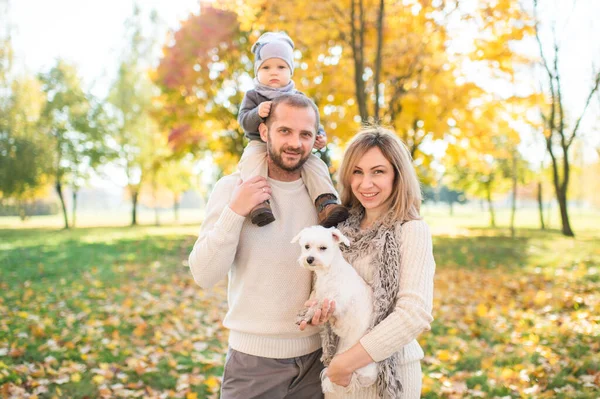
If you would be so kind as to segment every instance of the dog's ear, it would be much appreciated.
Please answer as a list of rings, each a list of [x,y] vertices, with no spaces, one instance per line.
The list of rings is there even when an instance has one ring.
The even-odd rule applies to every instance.
[[[350,243],[350,242],[347,237],[344,236],[338,229],[334,228],[331,231],[332,237],[334,241],[338,245],[342,243],[349,247]]]
[[[300,238],[302,234],[302,231],[296,235],[292,240],[291,243],[296,243]]]

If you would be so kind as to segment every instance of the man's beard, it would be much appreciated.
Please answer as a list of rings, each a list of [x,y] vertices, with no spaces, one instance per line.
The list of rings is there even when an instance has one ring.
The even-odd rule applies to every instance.
[[[304,157],[299,158],[295,165],[286,165],[283,160],[282,153],[285,151],[301,154],[301,150],[290,150],[290,146],[283,146],[279,152],[277,152],[273,149],[269,139],[267,143],[267,149],[268,155],[274,165],[287,172],[295,172],[302,167],[312,153],[308,152]]]

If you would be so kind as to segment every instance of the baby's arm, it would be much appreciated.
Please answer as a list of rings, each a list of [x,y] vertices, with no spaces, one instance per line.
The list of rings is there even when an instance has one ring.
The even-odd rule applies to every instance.
[[[255,140],[260,140],[260,137],[258,133],[258,127],[263,122],[263,118],[259,114],[259,109],[260,101],[256,94],[252,91],[248,91],[245,95],[238,114],[238,121],[244,132],[247,138]]]

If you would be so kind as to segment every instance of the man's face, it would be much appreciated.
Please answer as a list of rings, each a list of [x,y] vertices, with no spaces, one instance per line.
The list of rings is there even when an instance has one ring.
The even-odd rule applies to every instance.
[[[287,172],[295,172],[304,164],[310,155],[315,141],[316,133],[315,129],[316,119],[313,108],[295,108],[284,103],[278,105],[271,119],[269,128],[263,123],[259,128],[262,139],[267,142],[267,148],[268,154],[274,165]]]

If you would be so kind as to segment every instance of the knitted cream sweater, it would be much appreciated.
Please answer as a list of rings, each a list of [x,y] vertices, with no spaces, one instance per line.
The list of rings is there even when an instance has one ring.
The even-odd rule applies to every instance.
[[[317,223],[316,210],[302,181],[282,182],[269,179],[273,194],[271,204],[276,221],[261,228],[253,225],[250,220],[235,213],[227,206],[239,179],[239,174],[235,173],[220,180],[215,187],[206,208],[206,216],[201,228],[200,234],[189,257],[189,265],[195,281],[203,288],[208,288],[228,275],[228,311],[222,324],[230,330],[229,345],[235,350],[252,355],[271,358],[287,358],[301,356],[312,352],[322,347],[317,328],[311,327],[301,332],[295,323],[296,313],[303,307],[311,292],[311,273],[297,263],[301,247],[290,242],[303,228]]]
[[[429,329],[432,321],[433,286],[435,266],[432,250],[432,239],[428,226],[422,219],[405,223],[401,229],[401,257],[398,300],[394,311],[360,340],[361,344],[375,361],[380,361],[400,350],[403,368],[397,372],[402,377],[403,391],[403,398],[419,398],[422,376],[414,362],[424,358],[424,352],[416,340],[419,334]],[[366,254],[353,262],[353,266],[367,283],[372,284],[375,271],[372,266],[371,261],[374,254]],[[379,399],[375,385],[351,395],[343,395],[348,399]],[[335,398],[336,396],[327,394],[325,398]]]

